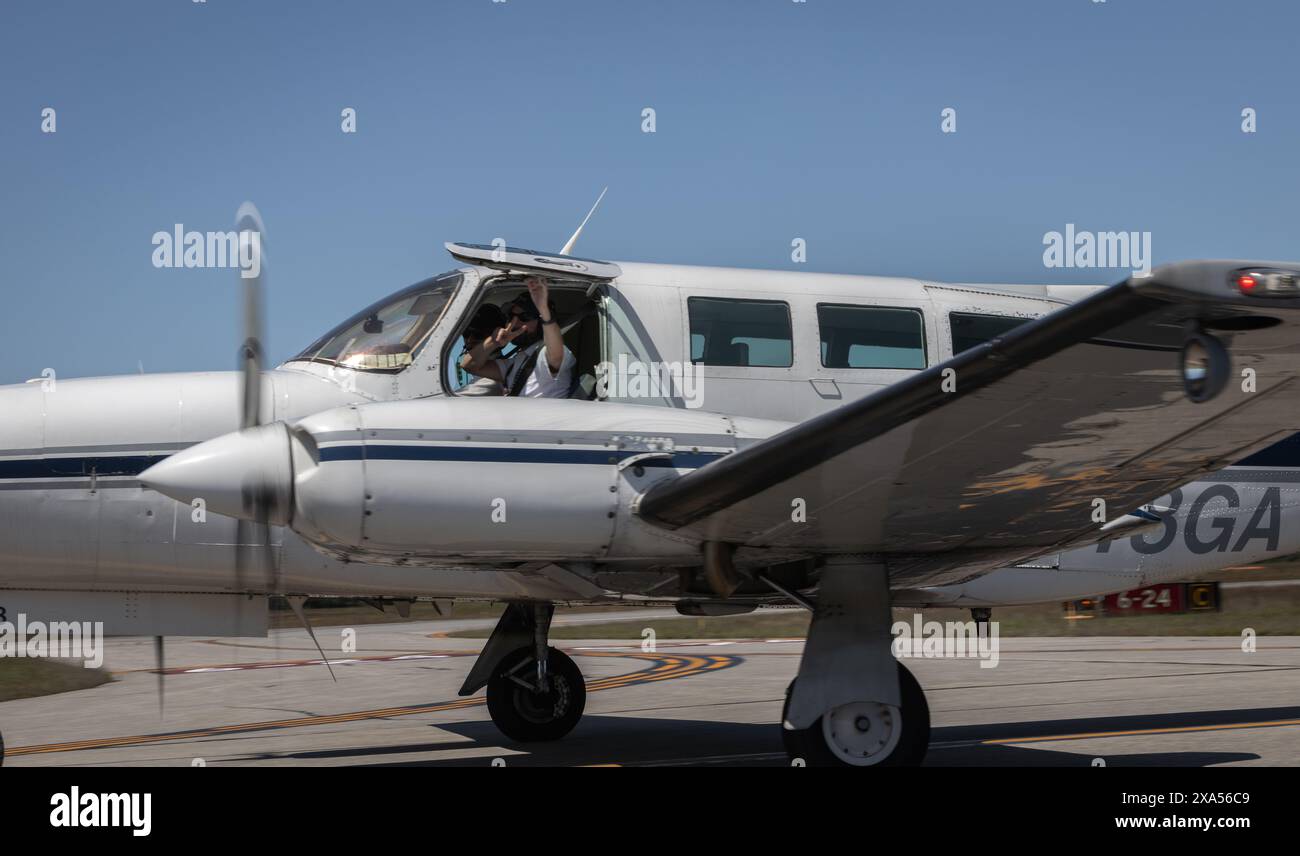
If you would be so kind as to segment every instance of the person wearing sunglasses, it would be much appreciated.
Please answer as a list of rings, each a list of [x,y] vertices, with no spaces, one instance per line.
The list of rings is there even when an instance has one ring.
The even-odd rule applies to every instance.
[[[530,277],[524,281],[529,291],[505,307],[508,324],[498,328],[471,349],[463,366],[466,370],[480,377],[490,378],[502,384],[506,395],[520,397],[564,398],[570,396],[576,357],[564,344],[560,326],[545,278]],[[494,359],[490,356],[512,342],[517,348],[509,357]]]
[[[482,342],[507,323],[505,314],[500,307],[490,303],[483,303],[476,311],[462,334],[463,349],[457,365],[467,372],[473,348]],[[488,377],[477,377],[474,381],[465,386],[456,393],[461,396],[500,396],[505,394],[501,384]],[[488,354],[489,359],[499,356],[499,352],[493,351]]]

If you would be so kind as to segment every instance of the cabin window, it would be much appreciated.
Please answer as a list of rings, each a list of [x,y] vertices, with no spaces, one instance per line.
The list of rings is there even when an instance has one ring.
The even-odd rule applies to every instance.
[[[923,369],[926,365],[926,347],[922,313],[917,309],[818,304],[817,309],[821,343],[821,363],[827,368],[888,369]]]
[[[690,297],[688,303],[692,362],[708,365],[742,367],[788,367],[792,365],[792,331],[789,307],[785,302],[771,301]]]
[[[1034,320],[1033,318],[998,316],[993,316],[954,312],[949,315],[952,339],[952,351],[954,355],[994,339],[1017,327]]]

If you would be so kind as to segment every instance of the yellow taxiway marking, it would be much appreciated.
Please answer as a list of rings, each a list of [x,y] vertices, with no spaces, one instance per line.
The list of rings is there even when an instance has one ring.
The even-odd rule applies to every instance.
[[[1013,744],[1128,736],[1166,734],[1288,726],[1300,726],[1300,719],[1218,724],[1214,725],[1170,727],[1091,732],[1016,738],[991,739],[979,741],[984,744]]]
[[[163,733],[92,739],[79,741],[6,748],[6,756],[38,754],[138,745],[161,742],[189,740],[239,733],[342,723],[414,715],[473,707],[487,703],[481,696],[446,702],[367,710],[220,726]],[[633,658],[652,662],[654,666],[628,673],[592,681],[587,684],[587,692],[593,692],[686,677],[736,665],[741,662],[740,658],[726,655],[667,655],[627,652],[585,652],[580,656]]]

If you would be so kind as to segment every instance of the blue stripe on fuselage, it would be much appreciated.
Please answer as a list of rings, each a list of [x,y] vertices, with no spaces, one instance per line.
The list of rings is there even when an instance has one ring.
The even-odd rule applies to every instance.
[[[379,445],[363,446],[359,444],[321,448],[321,462],[356,460],[454,461],[488,463],[565,464],[609,465],[643,453],[638,451],[616,450],[545,448],[525,448]],[[0,480],[84,479],[89,477],[138,476],[145,470],[168,457],[168,455],[145,455],[141,456],[110,456],[35,458],[0,460]],[[700,467],[721,457],[722,453],[691,453],[677,452],[671,458],[651,458],[640,462],[642,466],[692,469]]]
[[[1295,434],[1238,462],[1233,466],[1280,468],[1300,468],[1300,434]]]
[[[134,456],[63,457],[7,460],[0,460],[0,479],[33,479],[78,478],[120,476],[135,476],[164,459],[169,455]]]
[[[604,465],[614,464],[645,452],[628,450],[487,447],[444,445],[409,445],[352,444],[325,447],[320,450],[320,462],[370,460],[471,462],[480,463],[569,464]],[[640,462],[642,466],[654,467],[698,468],[721,457],[723,453],[698,452],[692,453],[674,452],[671,458],[650,458]]]
[[[368,445],[353,444],[321,448],[321,461],[370,460],[412,460],[498,463],[579,464],[600,465],[618,462],[643,452],[626,450],[543,448],[505,448],[501,447]],[[169,456],[165,454],[117,456],[102,454],[96,456],[0,459],[0,480],[38,480],[136,476]],[[1300,434],[1295,434],[1238,462],[1231,466],[1285,469],[1300,469]],[[721,457],[724,453],[706,452],[675,452],[671,458],[652,458],[641,462],[642,466],[696,469]]]

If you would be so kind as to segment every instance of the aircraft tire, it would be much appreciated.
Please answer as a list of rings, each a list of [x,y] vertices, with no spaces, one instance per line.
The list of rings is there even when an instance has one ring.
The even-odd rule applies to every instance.
[[[586,690],[583,676],[571,658],[554,647],[549,648],[548,660],[547,691],[541,694],[520,682],[534,682],[535,658],[533,648],[529,646],[517,649],[504,657],[495,669],[487,687],[487,707],[494,723],[505,736],[518,742],[537,742],[558,740],[568,734],[578,723],[585,707]]]
[[[808,766],[871,767],[920,766],[928,747],[930,731],[930,716],[924,693],[908,669],[899,662],[902,709],[871,703],[844,706],[832,712],[831,724],[824,715],[806,729],[791,730],[784,727],[794,681],[788,688],[782,716],[782,736],[785,749],[792,763],[799,759]]]

